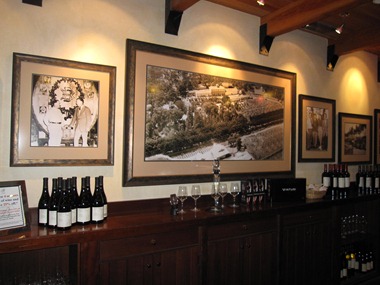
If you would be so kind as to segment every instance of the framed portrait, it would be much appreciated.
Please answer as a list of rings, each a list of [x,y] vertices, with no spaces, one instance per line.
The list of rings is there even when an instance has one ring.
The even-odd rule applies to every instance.
[[[380,164],[380,130],[379,132],[380,124],[380,109],[375,109],[374,112],[374,164]]]
[[[26,190],[25,181],[21,180],[22,181],[12,181],[0,182],[0,236],[16,233],[30,229],[30,221],[28,204]]]
[[[300,94],[299,97],[299,121],[298,144],[298,162],[330,162],[335,161],[335,123],[336,105],[335,100],[328,99],[305,95]]]
[[[13,53],[12,105],[11,138],[11,147],[10,166],[18,166],[112,165],[114,148],[114,123],[116,67],[65,60],[18,53]]]
[[[223,180],[242,179],[253,175],[294,177],[295,98],[296,74],[289,72],[159,45],[127,39],[126,101],[123,167],[123,185],[188,183],[194,181],[212,181],[212,161],[218,159],[221,167],[220,172]]]
[[[348,164],[372,164],[372,116],[343,113],[338,113],[338,132],[339,130],[338,139],[338,162]]]

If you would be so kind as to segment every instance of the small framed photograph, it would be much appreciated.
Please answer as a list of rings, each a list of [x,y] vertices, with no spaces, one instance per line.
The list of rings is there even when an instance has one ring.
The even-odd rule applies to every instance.
[[[343,113],[339,113],[338,116],[338,147],[339,151],[338,158],[338,163],[353,164],[372,164],[372,116]]]
[[[8,235],[22,231],[28,230],[30,228],[29,213],[26,190],[25,181],[9,181],[5,182],[0,182],[0,236]]]
[[[116,67],[85,63],[25,54],[14,53],[13,60],[12,103],[11,137],[11,149],[10,166],[55,166],[78,165],[113,165],[114,129],[115,87]]]
[[[374,164],[379,164],[380,162],[380,129],[379,131],[380,125],[380,109],[375,109],[374,112]]]
[[[335,161],[335,119],[336,105],[335,100],[328,99],[305,95],[299,95],[299,126],[298,149],[298,162],[330,162]]]

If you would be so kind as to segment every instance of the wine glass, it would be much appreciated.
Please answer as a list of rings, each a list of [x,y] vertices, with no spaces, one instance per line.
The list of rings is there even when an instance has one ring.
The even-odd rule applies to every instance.
[[[181,213],[181,214],[185,213],[183,206],[184,201],[187,199],[188,195],[187,191],[187,187],[185,186],[179,186],[178,193],[178,198],[181,202],[181,210],[177,213]]]
[[[222,200],[221,203],[221,208],[224,208],[224,198],[227,194],[228,190],[227,184],[225,183],[221,183],[219,187],[219,194]]]
[[[212,206],[209,210],[209,211],[214,212],[220,212],[221,210],[219,206],[219,202],[218,201],[220,196],[219,195],[219,190],[220,184],[218,183],[213,183],[212,186],[211,192],[211,196],[214,200],[214,206]]]
[[[237,204],[236,203],[236,196],[239,194],[240,190],[239,183],[234,182],[232,183],[231,184],[230,193],[233,197],[233,205],[232,203],[231,207],[236,208],[240,206]]]
[[[201,196],[201,189],[199,185],[192,185],[191,192],[191,196],[194,200],[194,209],[193,207],[192,211],[199,211],[199,209],[197,207],[197,201]]]

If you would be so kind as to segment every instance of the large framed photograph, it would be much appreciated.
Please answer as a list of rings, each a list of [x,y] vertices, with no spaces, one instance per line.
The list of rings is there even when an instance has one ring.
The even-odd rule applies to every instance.
[[[299,120],[298,153],[298,162],[330,162],[335,161],[335,124],[336,104],[334,100],[300,94],[299,97]]]
[[[3,236],[16,233],[30,229],[30,220],[28,204],[26,190],[25,181],[21,180],[19,181],[12,181],[0,182],[0,236]]]
[[[75,165],[112,165],[114,148],[114,120],[116,67],[65,60],[18,53],[14,53],[13,60],[12,109],[11,136],[11,149],[10,166],[52,166]]]
[[[376,165],[380,163],[380,129],[379,131],[380,125],[380,109],[375,109],[374,112],[374,164]]]
[[[372,164],[372,116],[344,113],[338,113],[338,128],[339,132],[338,139],[338,162],[348,164]]]
[[[126,98],[123,185],[187,183],[194,181],[212,181],[212,161],[216,159],[220,160],[220,172],[223,180],[242,179],[253,176],[268,177],[294,177],[295,115],[295,102],[296,74],[289,72],[159,45],[127,39],[127,47]]]

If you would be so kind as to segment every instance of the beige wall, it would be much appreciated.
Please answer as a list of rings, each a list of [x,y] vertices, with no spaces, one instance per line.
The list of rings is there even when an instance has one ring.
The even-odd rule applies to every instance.
[[[12,69],[12,53],[16,52],[116,66],[117,72],[115,130],[123,130],[124,102],[125,53],[125,42],[127,38],[172,46],[177,48],[215,55],[289,71],[297,73],[297,94],[305,94],[336,99],[338,112],[344,112],[373,115],[373,108],[380,108],[380,85],[377,81],[377,57],[369,53],[359,52],[340,58],[334,72],[328,72],[325,68],[327,40],[301,31],[295,31],[281,36],[275,39],[268,57],[258,55],[259,18],[222,7],[206,1],[201,1],[193,6],[184,13],[178,37],[164,33],[165,0],[43,0],[43,8],[22,4],[20,0],[1,0],[0,5],[0,107],[0,180],[5,181],[22,179],[26,180],[29,205],[35,208],[40,194],[43,176],[53,177],[86,176],[104,175],[107,194],[109,201],[117,201],[167,197],[177,189],[177,185],[121,188],[123,141],[122,131],[115,132],[115,157],[114,166],[100,167],[9,167]],[[319,182],[322,164],[308,163],[296,163],[296,177],[306,177],[309,182]],[[350,169],[352,180],[357,168],[353,165]],[[208,184],[203,184],[203,193],[209,193]]]

